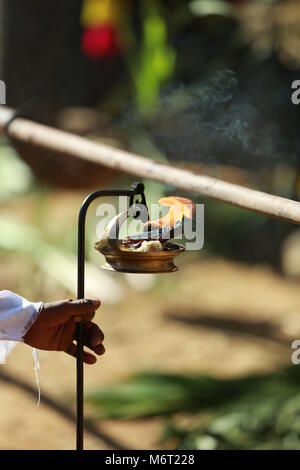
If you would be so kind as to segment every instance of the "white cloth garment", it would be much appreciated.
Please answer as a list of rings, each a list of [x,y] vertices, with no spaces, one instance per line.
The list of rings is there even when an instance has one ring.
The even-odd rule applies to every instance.
[[[43,304],[42,302],[34,303],[30,302],[24,298],[14,293],[7,290],[0,291],[0,363],[5,363],[6,358],[16,344],[18,342],[22,342],[25,335],[31,327],[37,318],[42,308]]]

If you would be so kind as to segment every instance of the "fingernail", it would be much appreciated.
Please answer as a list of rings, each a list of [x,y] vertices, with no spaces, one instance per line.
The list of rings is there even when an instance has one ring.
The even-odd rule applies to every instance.
[[[96,306],[100,304],[100,301],[98,300],[89,300],[91,299],[88,300],[90,304]]]

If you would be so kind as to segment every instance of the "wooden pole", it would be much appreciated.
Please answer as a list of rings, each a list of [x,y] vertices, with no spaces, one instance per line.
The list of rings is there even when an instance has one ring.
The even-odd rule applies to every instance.
[[[26,143],[36,144],[47,149],[68,155],[70,159],[77,158],[96,163],[133,175],[173,185],[184,190],[192,192],[229,204],[295,224],[300,224],[300,203],[295,201],[258,191],[211,177],[194,173],[190,171],[159,163],[150,159],[100,143],[96,143],[84,138],[18,117],[14,118],[7,127],[7,124],[14,114],[14,110],[4,107],[0,107],[0,132],[5,132],[13,138]]]

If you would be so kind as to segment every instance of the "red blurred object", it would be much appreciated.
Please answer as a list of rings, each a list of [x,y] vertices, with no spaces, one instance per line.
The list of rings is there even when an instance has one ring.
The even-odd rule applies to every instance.
[[[115,57],[121,54],[122,50],[119,40],[117,31],[112,25],[108,24],[103,25],[88,27],[83,33],[81,45],[81,49],[84,54],[90,58],[95,59],[102,57]]]

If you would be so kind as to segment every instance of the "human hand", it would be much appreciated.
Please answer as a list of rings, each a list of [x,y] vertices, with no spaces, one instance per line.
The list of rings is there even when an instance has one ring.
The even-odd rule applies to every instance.
[[[24,342],[33,347],[44,350],[57,351],[64,351],[73,357],[77,357],[77,347],[74,342],[76,330],[76,323],[83,322],[83,334],[84,344],[98,356],[104,355],[105,349],[102,343],[104,339],[103,333],[97,325],[91,321],[100,305],[100,300],[93,300],[81,299],[79,300],[70,300],[47,303],[44,304],[38,317],[30,329],[24,337]],[[94,364],[97,360],[96,356],[84,350],[84,362],[88,364]]]

